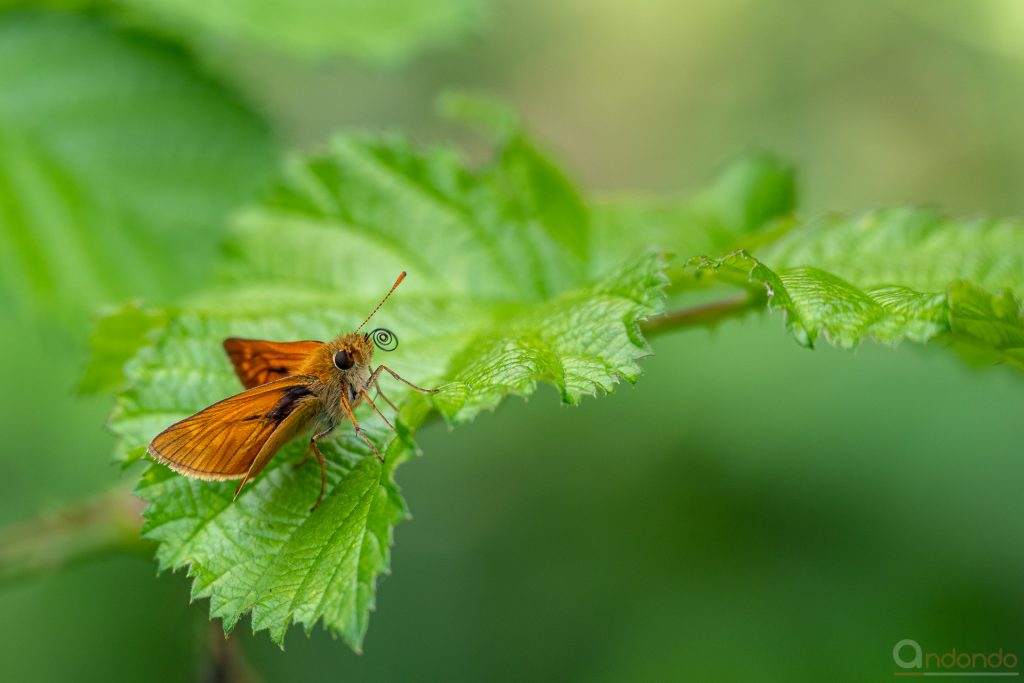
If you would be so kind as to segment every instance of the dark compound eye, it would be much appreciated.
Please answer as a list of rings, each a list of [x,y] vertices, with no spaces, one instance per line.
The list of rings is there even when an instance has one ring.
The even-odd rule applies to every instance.
[[[353,366],[354,361],[347,351],[343,349],[338,351],[335,355],[333,361],[336,367],[341,370],[348,370]]]

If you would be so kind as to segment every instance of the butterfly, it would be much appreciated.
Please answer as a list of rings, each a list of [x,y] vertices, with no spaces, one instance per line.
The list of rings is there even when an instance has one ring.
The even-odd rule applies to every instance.
[[[344,334],[329,342],[311,341],[280,342],[237,338],[225,339],[223,346],[245,391],[216,403],[165,429],[150,442],[147,450],[153,458],[185,476],[209,480],[241,480],[235,492],[236,499],[245,484],[254,479],[285,444],[303,434],[311,434],[304,463],[312,452],[320,463],[321,477],[320,493],[311,511],[320,504],[326,489],[325,460],[316,442],[327,436],[346,418],[351,421],[355,432],[383,463],[383,457],[361,428],[353,410],[363,402],[368,403],[392,430],[396,430],[369,396],[371,388],[396,412],[397,408],[378,384],[383,372],[420,392],[433,393],[439,390],[417,387],[384,364],[372,369],[374,346],[388,352],[397,348],[397,337],[389,330],[380,327],[368,333],[359,333],[407,275],[403,271],[383,299],[352,333]]]

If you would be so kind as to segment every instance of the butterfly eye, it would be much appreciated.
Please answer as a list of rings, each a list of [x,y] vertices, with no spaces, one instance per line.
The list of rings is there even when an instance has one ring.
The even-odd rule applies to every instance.
[[[348,370],[353,366],[354,361],[347,351],[343,349],[338,351],[335,355],[333,361],[336,367],[341,370]]]

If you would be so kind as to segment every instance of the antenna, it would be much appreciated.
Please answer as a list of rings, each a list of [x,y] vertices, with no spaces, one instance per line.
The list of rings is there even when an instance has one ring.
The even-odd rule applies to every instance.
[[[355,330],[353,334],[359,331],[373,316],[377,312],[408,274],[404,271],[402,271],[389,291],[372,311]]]

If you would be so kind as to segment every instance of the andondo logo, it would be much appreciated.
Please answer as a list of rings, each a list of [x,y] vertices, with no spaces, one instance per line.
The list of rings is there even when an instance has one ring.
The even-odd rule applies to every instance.
[[[1020,675],[1018,656],[1013,652],[1005,652],[1002,648],[989,652],[972,652],[960,651],[955,648],[942,653],[924,650],[918,642],[912,639],[905,639],[896,643],[892,652],[893,659],[897,666],[894,676],[988,677],[1015,677]]]

